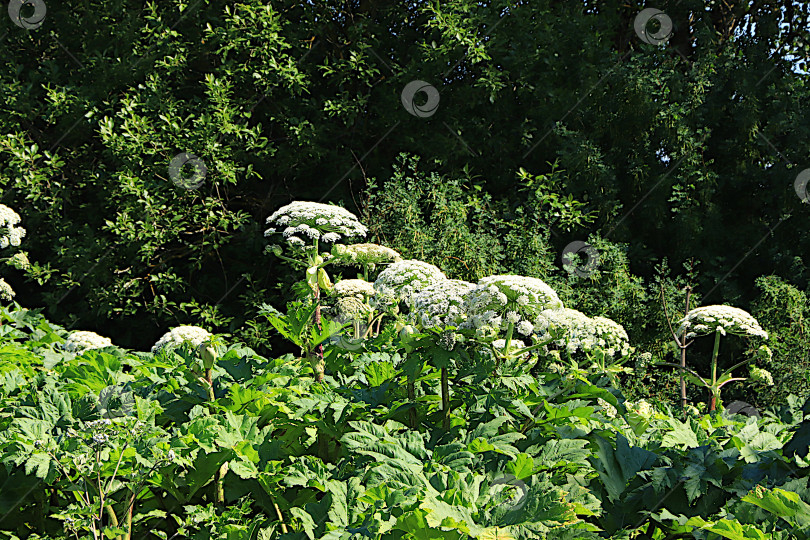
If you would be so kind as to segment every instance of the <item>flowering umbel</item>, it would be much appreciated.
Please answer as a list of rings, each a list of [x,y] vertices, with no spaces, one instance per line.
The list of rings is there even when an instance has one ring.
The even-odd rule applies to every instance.
[[[0,278],[0,298],[7,301],[11,301],[16,294],[13,290],[11,286],[2,278]]]
[[[387,305],[396,304],[400,301],[404,301],[407,305],[411,305],[413,298],[418,292],[439,281],[443,281],[447,279],[444,273],[436,266],[419,260],[403,260],[392,264],[380,273],[374,283],[374,287],[377,293],[377,300],[380,305]]]
[[[412,312],[415,323],[425,329],[442,329],[448,326],[457,327],[465,320],[466,316],[463,310],[464,300],[464,295],[475,286],[471,283],[459,280],[438,280],[413,296]]]
[[[265,222],[271,226],[263,233],[267,237],[279,231],[290,245],[302,247],[317,240],[326,243],[335,242],[354,237],[365,237],[367,233],[366,227],[362,225],[354,214],[339,206],[303,201],[295,201],[275,211]]]
[[[757,320],[746,311],[738,308],[722,305],[710,305],[691,310],[684,318],[680,320],[677,332],[679,336],[685,333],[687,339],[701,335],[711,334],[718,332],[722,335],[729,333],[737,335],[745,335],[767,339],[768,333],[762,329]]]
[[[485,334],[505,330],[510,322],[520,335],[530,335],[533,329],[533,320],[545,309],[562,307],[562,303],[554,290],[540,279],[514,275],[499,275],[482,278],[475,287],[465,296],[465,310],[468,316],[465,326],[481,330]]]
[[[80,353],[89,350],[107,347],[113,345],[112,341],[108,338],[91,331],[73,331],[68,337],[63,347],[66,351],[71,352]]]
[[[196,326],[185,325],[174,328],[164,334],[152,348],[150,352],[155,353],[164,348],[174,348],[179,347],[186,342],[192,344],[195,348],[207,341],[212,337],[211,333],[204,329]]]
[[[26,230],[21,227],[17,227],[21,220],[20,216],[10,208],[0,203],[0,248],[6,248],[10,246],[20,246],[21,240],[26,234]]]
[[[361,279],[345,279],[335,283],[332,293],[333,294],[339,297],[346,297],[351,296],[356,297],[361,300],[374,295],[375,291],[373,283],[371,283]]]

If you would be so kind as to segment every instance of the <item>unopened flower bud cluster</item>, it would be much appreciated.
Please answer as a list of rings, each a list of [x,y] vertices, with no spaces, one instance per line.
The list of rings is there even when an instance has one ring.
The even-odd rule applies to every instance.
[[[343,245],[341,244],[335,245],[332,250],[332,254],[335,258],[335,263],[341,265],[352,265],[387,264],[397,262],[403,260],[400,254],[392,249],[381,245],[370,243],[361,243],[359,244]]]

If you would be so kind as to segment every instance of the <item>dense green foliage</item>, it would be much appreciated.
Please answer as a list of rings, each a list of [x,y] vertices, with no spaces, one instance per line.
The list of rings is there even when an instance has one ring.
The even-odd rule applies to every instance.
[[[0,108],[0,298],[18,302],[0,312],[0,540],[51,538],[403,539],[496,540],[605,538],[810,539],[810,450],[809,201],[810,3],[790,1],[662,2],[674,32],[654,45],[634,25],[643,6],[616,1],[268,2],[90,0],[75,6],[49,4],[42,26],[21,24],[40,0],[29,0],[13,21],[16,0],[0,30],[4,107]],[[709,306],[694,335],[684,335],[681,318],[697,306]],[[680,407],[678,367],[682,346],[687,352],[687,407]],[[737,398],[759,407],[757,419],[733,415],[724,406]],[[590,244],[571,260],[564,251]]]
[[[213,371],[213,396],[209,396],[199,370],[206,358],[189,345],[152,354],[108,347],[77,354],[62,350],[67,331],[29,310],[3,309],[0,313],[0,471],[0,538],[285,538],[480,538],[633,538],[639,533],[657,539],[688,536],[698,538],[801,539],[810,537],[810,507],[799,498],[810,498],[807,425],[810,409],[794,397],[762,418],[686,415],[627,401],[602,370],[584,370],[564,377],[542,370],[530,376],[520,362],[496,366],[479,356],[474,363],[455,363],[450,430],[440,428],[438,369],[442,356],[436,348],[416,349],[387,331],[352,352],[329,346],[325,383],[314,382],[309,364],[292,355],[270,360],[239,344],[218,346]],[[418,396],[414,403],[405,397],[403,379],[415,368]],[[413,410],[419,417],[417,429],[407,428]],[[293,310],[282,318],[295,327]]]

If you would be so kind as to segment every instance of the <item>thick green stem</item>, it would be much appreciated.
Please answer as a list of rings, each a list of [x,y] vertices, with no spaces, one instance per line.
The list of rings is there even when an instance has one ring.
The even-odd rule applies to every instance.
[[[285,524],[283,516],[279,507],[277,503],[276,504],[274,500],[273,505],[274,507],[278,518],[280,523],[281,530],[283,534],[287,534],[288,530],[286,524]]]
[[[504,353],[508,353],[514,330],[514,325],[511,321],[508,324],[506,336],[505,338]]]
[[[135,496],[134,492],[132,498],[128,506],[126,518],[126,525],[127,533],[124,540],[132,540],[132,523],[133,511],[135,500]]]
[[[119,523],[117,517],[113,508],[111,504],[105,504],[105,511],[107,515],[112,526],[118,527]],[[121,536],[115,537],[119,540],[121,540]]]
[[[212,403],[216,400],[213,387],[212,368],[208,368],[205,372],[205,377],[207,384],[207,390],[208,400]],[[208,406],[213,413],[213,405]]]
[[[325,364],[322,344],[318,344],[315,348],[309,355],[310,363],[313,369],[316,382],[323,382],[325,371]],[[321,329],[321,317],[320,294],[320,289],[317,280],[317,273],[316,280],[313,286],[313,300],[316,305],[314,316],[314,323],[319,332]],[[315,240],[315,253],[317,256],[317,240]]]
[[[444,366],[441,370],[441,381],[443,421],[443,427],[448,430],[450,426],[450,407],[449,384],[448,369]]]
[[[719,392],[716,387],[717,377],[717,361],[719,349],[720,337],[721,336],[720,332],[716,332],[714,346],[711,363],[711,385],[712,395],[709,410],[710,412],[715,410],[716,406],[716,399]]]
[[[215,475],[216,493],[216,503],[219,505],[224,505],[224,478],[228,468],[226,461],[217,471]],[[215,410],[214,406],[215,396],[213,386],[213,381],[212,368],[206,368],[205,373],[205,378],[207,383],[207,389],[209,404],[209,408],[210,414],[215,414]]]
[[[228,469],[228,463],[227,461],[221,465],[217,472],[216,485],[216,503],[221,506],[223,506],[225,501],[224,492],[224,479],[227,473]]]
[[[681,408],[683,412],[687,404],[686,385],[684,373],[686,366],[686,340],[684,336],[683,343],[677,342],[681,349],[681,355],[680,386]],[[685,314],[689,314],[691,290],[691,286],[686,286],[686,299]],[[662,296],[663,294],[663,283],[662,285]]]

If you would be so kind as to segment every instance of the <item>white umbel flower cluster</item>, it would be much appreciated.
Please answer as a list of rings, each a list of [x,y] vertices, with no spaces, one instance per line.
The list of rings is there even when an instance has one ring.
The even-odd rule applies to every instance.
[[[7,301],[11,301],[16,294],[13,290],[11,286],[2,278],[0,278],[0,298]]]
[[[767,339],[768,333],[763,330],[756,319],[744,310],[726,305],[710,305],[691,310],[684,318],[679,321],[678,336],[685,334],[687,339],[702,335],[712,334],[718,332],[722,335],[729,333],[737,335],[745,335]]]
[[[367,228],[361,224],[354,214],[339,206],[303,201],[295,201],[280,208],[267,218],[266,223],[271,226],[264,232],[265,238],[279,231],[291,245],[300,246],[312,244],[313,240],[319,240],[324,243],[335,242],[358,236],[365,237],[367,233]]]
[[[618,353],[619,357],[627,356],[631,351],[628,334],[622,325],[606,317],[596,316],[591,319],[593,323],[593,331],[599,345],[605,352],[609,356],[613,357]]]
[[[80,353],[87,350],[103,348],[113,345],[112,341],[108,338],[91,331],[73,331],[68,337],[63,345],[64,349],[69,352]]]
[[[15,226],[21,222],[21,217],[12,209],[0,203],[0,248],[6,248],[10,246],[20,246],[22,238],[27,234],[24,228]]]
[[[540,279],[514,275],[499,275],[482,278],[474,288],[465,297],[465,310],[468,316],[466,325],[472,328],[479,329],[489,327],[497,331],[506,329],[510,322],[514,324],[519,334],[527,336],[531,334],[533,328],[532,321],[545,309],[562,307],[562,303],[554,290]]]
[[[185,325],[174,328],[164,334],[152,348],[150,352],[155,353],[164,348],[174,348],[179,347],[186,342],[191,343],[194,347],[198,347],[203,343],[213,337],[211,333],[204,329],[196,326]]]
[[[621,325],[605,317],[597,317],[591,318],[577,310],[565,308],[543,310],[538,317],[535,323],[535,329],[539,335],[540,340],[546,340],[550,338],[553,330],[562,330],[565,334],[552,343],[566,350],[571,354],[580,351],[592,351],[598,348],[604,351],[609,357],[614,357],[617,353],[621,356],[626,356],[630,351],[629,339],[625,330]]]
[[[442,329],[448,326],[457,327],[462,324],[466,317],[464,310],[464,295],[474,288],[474,284],[461,280],[439,280],[413,296],[412,311],[415,322],[423,328]]]
[[[377,295],[377,301],[383,305],[395,304],[402,300],[410,307],[414,295],[438,281],[443,281],[447,279],[444,273],[436,266],[419,260],[403,260],[392,264],[383,270],[378,276],[374,284]]]
[[[335,258],[335,263],[341,265],[354,265],[385,264],[397,262],[403,260],[400,254],[392,249],[381,245],[370,243],[359,243],[361,244],[344,245],[340,244],[333,247],[332,254]]]
[[[345,279],[338,282],[334,285],[332,293],[339,297],[345,297],[352,296],[364,300],[366,296],[373,296],[375,293],[374,284],[361,279]]]

